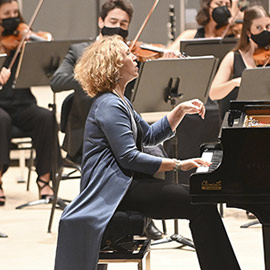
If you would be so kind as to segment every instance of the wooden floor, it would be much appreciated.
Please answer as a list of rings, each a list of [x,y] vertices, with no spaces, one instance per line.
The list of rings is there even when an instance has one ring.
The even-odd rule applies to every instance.
[[[7,234],[9,238],[0,238],[0,269],[9,270],[53,270],[55,251],[57,236],[58,221],[61,214],[61,210],[57,210],[53,223],[52,232],[47,233],[50,210],[50,205],[39,205],[18,210],[14,207],[26,202],[37,199],[37,188],[35,182],[36,175],[34,171],[32,175],[30,191],[26,191],[26,183],[16,183],[21,171],[16,167],[11,167],[4,176],[4,187],[7,198],[6,206],[0,208],[0,231]],[[240,225],[248,222],[244,211],[237,209],[225,209],[225,213],[224,222],[233,245],[242,270],[257,270],[264,269],[261,226],[257,225],[246,229],[241,229]],[[181,249],[178,243],[172,242],[151,247],[151,269],[156,270],[162,270],[166,269],[170,270],[179,269],[183,270],[188,269],[195,270],[199,269],[195,252],[190,248],[185,247]],[[79,183],[77,180],[61,182],[60,193],[61,198],[72,199],[77,195],[79,188]],[[108,266],[110,270],[128,270],[137,269],[135,264],[112,264]],[[187,221],[181,220],[179,224],[180,233],[186,237],[190,237],[190,234]],[[173,221],[166,221],[169,236],[174,233]],[[162,230],[161,221],[155,221],[158,227]]]

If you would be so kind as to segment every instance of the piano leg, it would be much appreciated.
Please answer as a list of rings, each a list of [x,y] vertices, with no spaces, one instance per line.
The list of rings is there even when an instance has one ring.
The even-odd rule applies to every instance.
[[[262,225],[263,235],[264,253],[265,266],[265,270],[270,270],[270,224],[264,224]]]

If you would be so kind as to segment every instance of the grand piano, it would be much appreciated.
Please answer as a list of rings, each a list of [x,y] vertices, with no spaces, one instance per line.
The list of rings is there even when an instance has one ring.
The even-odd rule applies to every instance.
[[[263,235],[264,251],[265,269],[270,270],[270,102],[266,101],[231,101],[230,111],[226,113],[219,135],[219,141],[216,143],[207,143],[201,146],[202,157],[207,160],[212,162],[211,167],[200,167],[190,177],[190,191],[192,203],[209,204],[226,203],[227,207],[234,207],[244,209],[254,213],[262,225]]]

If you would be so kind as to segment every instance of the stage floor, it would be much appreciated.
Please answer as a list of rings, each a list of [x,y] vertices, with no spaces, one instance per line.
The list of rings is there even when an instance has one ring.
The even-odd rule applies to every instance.
[[[0,231],[7,234],[9,238],[0,238],[0,268],[6,270],[53,270],[54,259],[57,237],[58,222],[61,214],[61,210],[56,210],[51,233],[47,233],[51,205],[40,205],[26,208],[16,211],[15,207],[23,203],[37,199],[38,190],[35,183],[36,173],[32,172],[30,191],[26,191],[26,183],[16,183],[21,170],[17,167],[13,167],[8,170],[3,179],[5,192],[7,197],[6,205],[0,208]],[[264,269],[261,225],[257,225],[246,229],[241,229],[239,226],[251,220],[246,219],[245,211],[238,209],[233,209],[225,208],[224,222],[242,269],[247,270]],[[156,270],[173,269],[188,269],[195,270],[199,269],[195,251],[188,247],[180,248],[179,244],[173,242],[154,246],[151,249],[151,269]],[[71,181],[62,181],[60,188],[60,197],[68,199],[72,199],[78,194],[79,188],[79,181],[73,180]],[[135,264],[110,264],[108,270],[128,270],[137,269]],[[188,222],[184,220],[179,220],[179,229],[182,236],[190,237]],[[173,221],[166,221],[168,235],[173,234],[174,230]],[[155,222],[157,226],[162,229],[160,220]]]

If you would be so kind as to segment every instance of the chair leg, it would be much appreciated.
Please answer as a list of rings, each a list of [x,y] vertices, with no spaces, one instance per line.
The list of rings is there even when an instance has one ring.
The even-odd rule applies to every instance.
[[[146,270],[150,270],[150,255],[151,257],[150,253],[150,249],[145,259],[146,266]]]
[[[167,229],[166,222],[163,218],[162,222],[163,232],[165,236],[167,233]]]
[[[19,163],[20,171],[20,175],[17,181],[17,183],[23,183],[25,182],[24,178],[25,162],[25,154],[24,150],[21,150],[19,154]]]
[[[48,233],[51,233],[51,229],[53,220],[54,214],[58,199],[58,194],[60,183],[60,181],[62,177],[62,173],[63,169],[61,168],[58,173],[56,177],[55,178],[54,191],[54,195],[52,204],[50,217],[48,227]]]
[[[138,270],[143,270],[143,264],[141,259],[138,264]]]
[[[29,191],[30,181],[31,173],[34,163],[33,155],[34,149],[32,148],[31,147],[30,156],[28,168],[28,171],[27,184],[26,190]]]

